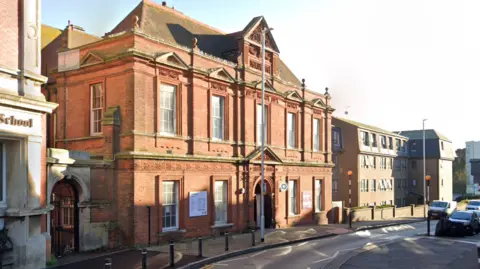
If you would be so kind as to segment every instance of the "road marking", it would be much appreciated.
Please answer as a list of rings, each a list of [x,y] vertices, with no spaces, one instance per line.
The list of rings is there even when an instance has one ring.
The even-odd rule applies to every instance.
[[[394,236],[390,236],[383,239],[388,240],[393,240],[398,239],[403,237],[398,235],[392,235]]]
[[[222,266],[227,267],[230,265],[226,264],[217,263],[213,264],[216,266]],[[213,268],[213,265],[212,266],[211,268]]]
[[[250,256],[252,258],[262,254],[268,251],[266,250],[262,250],[264,251],[258,252]]]
[[[286,255],[288,254],[292,251],[292,247],[291,246],[287,246],[286,248],[285,246],[286,250],[281,253],[274,255],[272,256],[275,257]]]
[[[297,245],[297,247],[298,247],[308,244],[308,241],[304,242],[303,242]]]
[[[315,261],[314,263],[318,263],[324,261],[336,258],[338,256],[339,252],[338,250],[333,256],[326,258]]]
[[[248,257],[240,257],[238,258],[230,259],[223,261],[222,262],[222,263],[226,263],[239,260],[245,259]]]

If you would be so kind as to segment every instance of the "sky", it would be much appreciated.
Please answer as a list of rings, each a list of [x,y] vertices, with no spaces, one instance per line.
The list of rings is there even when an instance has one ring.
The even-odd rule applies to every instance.
[[[336,115],[394,131],[403,130],[422,129],[422,120],[427,118],[426,129],[435,129],[452,140],[454,148],[465,148],[465,141],[480,140],[480,124],[474,124],[475,107],[480,104],[480,37],[478,30],[480,23],[480,0],[300,0],[245,0],[241,1],[223,0],[168,0],[167,4],[193,18],[226,32],[234,32],[243,29],[253,17],[263,15],[273,29],[273,36],[280,50],[280,56],[299,79],[304,78],[309,89],[323,93],[328,86]],[[87,32],[100,36],[109,31],[138,4],[141,0],[42,0],[42,23],[63,29],[70,19],[73,24],[83,27]]]

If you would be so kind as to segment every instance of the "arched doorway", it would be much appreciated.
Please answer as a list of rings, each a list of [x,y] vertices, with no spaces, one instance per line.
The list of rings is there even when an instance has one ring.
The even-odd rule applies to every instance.
[[[272,228],[273,213],[272,194],[271,188],[269,183],[265,180],[266,189],[264,197],[264,208],[265,224],[265,228]],[[261,201],[260,197],[261,193],[261,181],[260,181],[256,184],[255,188],[254,205],[255,205],[254,210],[254,215],[257,228],[258,227],[260,226],[261,216],[261,211],[260,209]]]
[[[54,209],[51,213],[50,222],[50,228],[52,253],[54,253],[58,258],[73,252],[78,251],[78,236],[79,232],[78,217],[78,193],[73,183],[65,179],[60,181],[59,181],[54,185],[50,199],[51,203],[54,207]]]

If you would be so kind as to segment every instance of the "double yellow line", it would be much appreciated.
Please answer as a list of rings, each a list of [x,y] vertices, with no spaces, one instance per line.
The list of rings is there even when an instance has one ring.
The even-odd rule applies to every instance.
[[[214,267],[214,265],[213,264],[210,264],[206,265],[200,269],[210,269]]]

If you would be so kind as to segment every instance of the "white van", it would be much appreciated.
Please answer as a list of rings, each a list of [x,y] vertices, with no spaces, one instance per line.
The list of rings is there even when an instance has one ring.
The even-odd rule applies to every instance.
[[[442,201],[434,200],[430,205],[428,213],[429,213],[432,218],[439,218],[443,215],[444,216],[448,216],[455,211],[457,206],[457,202],[453,201]]]

